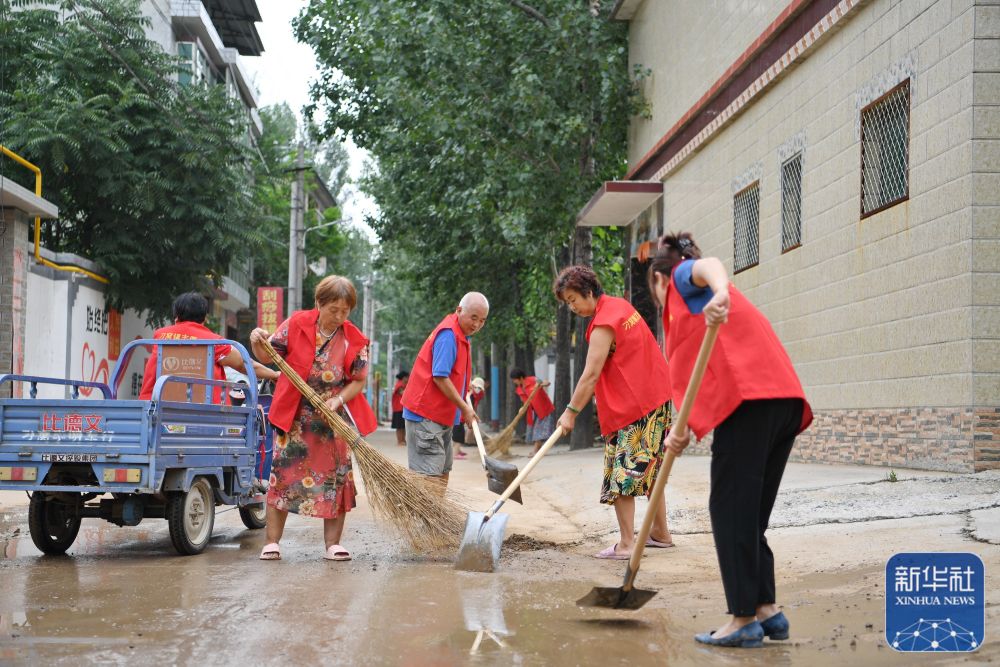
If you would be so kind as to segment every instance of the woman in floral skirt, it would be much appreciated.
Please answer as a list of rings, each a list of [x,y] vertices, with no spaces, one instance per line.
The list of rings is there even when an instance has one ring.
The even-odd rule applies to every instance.
[[[288,512],[324,519],[325,559],[341,561],[350,560],[350,554],[340,543],[347,513],[356,506],[357,491],[353,476],[350,448],[347,442],[336,434],[287,378],[281,377],[277,384],[268,418],[276,429],[275,448],[267,500],[266,544],[260,555],[261,560],[280,560],[281,554],[279,544]],[[376,429],[375,417],[362,392],[368,372],[368,339],[347,319],[356,304],[356,290],[348,279],[338,276],[327,276],[315,289],[315,309],[295,312],[272,334],[258,327],[249,337],[255,354],[259,359],[268,359],[261,342],[269,337],[272,346],[327,404],[365,435]]]
[[[585,367],[568,405],[557,424],[567,431],[572,431],[578,414],[595,395],[601,433],[605,442],[604,473],[600,501],[614,506],[620,530],[619,542],[595,554],[596,558],[623,560],[630,558],[635,539],[634,529],[635,497],[650,494],[662,459],[664,435],[670,425],[668,369],[660,349],[646,322],[628,301],[605,294],[595,273],[587,266],[571,266],[562,270],[555,280],[553,290],[557,299],[567,305],[578,317],[592,317],[587,333],[588,349]],[[673,546],[667,523],[665,501],[658,507],[649,509],[657,513],[646,546],[664,548]]]

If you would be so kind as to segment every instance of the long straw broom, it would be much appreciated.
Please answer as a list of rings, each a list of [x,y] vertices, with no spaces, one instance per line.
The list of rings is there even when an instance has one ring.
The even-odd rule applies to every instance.
[[[516,427],[525,414],[536,394],[541,388],[541,382],[538,382],[530,394],[528,399],[518,411],[513,419],[495,438],[491,438],[486,445],[487,453],[493,455],[500,453],[505,455],[509,453]]]
[[[370,504],[375,514],[391,523],[419,551],[434,551],[456,548],[461,540],[468,510],[443,495],[440,484],[427,477],[404,468],[393,462],[368,443],[337,414],[324,401],[286,362],[265,339],[261,344],[280,370],[319,413],[335,433],[347,441],[357,462]]]

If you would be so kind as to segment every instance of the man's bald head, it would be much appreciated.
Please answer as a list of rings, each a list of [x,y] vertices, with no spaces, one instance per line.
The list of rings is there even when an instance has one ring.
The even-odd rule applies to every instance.
[[[456,311],[461,329],[468,336],[475,334],[484,326],[489,313],[489,304],[487,298],[480,292],[469,292],[463,296]]]

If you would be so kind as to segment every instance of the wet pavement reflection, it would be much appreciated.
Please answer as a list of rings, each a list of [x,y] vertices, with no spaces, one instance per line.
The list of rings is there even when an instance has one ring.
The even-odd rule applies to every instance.
[[[211,547],[199,556],[181,557],[174,552],[164,522],[151,521],[134,528],[119,528],[99,521],[85,521],[79,538],[65,557],[42,556],[31,543],[23,512],[0,513],[0,664],[213,664],[431,665],[561,665],[810,664],[877,664],[893,656],[872,647],[824,651],[807,639],[750,651],[705,649],[690,640],[702,622],[672,606],[668,589],[637,613],[579,608],[574,602],[594,584],[613,585],[620,570],[608,568],[597,582],[585,557],[550,549],[506,554],[496,574],[457,572],[448,556],[435,559],[415,558],[366,518],[353,518],[348,527],[354,560],[341,563],[324,561],[318,523],[291,517],[283,544],[283,561],[257,561],[263,532],[245,530],[234,511],[218,515]]]

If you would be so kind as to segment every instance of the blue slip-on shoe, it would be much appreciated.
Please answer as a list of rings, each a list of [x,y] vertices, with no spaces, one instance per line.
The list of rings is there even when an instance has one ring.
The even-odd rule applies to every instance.
[[[778,613],[760,623],[765,635],[772,640],[785,640],[789,638],[790,623],[783,613],[779,611]]]
[[[695,636],[695,641],[709,645],[745,648],[757,648],[762,647],[763,643],[764,631],[761,624],[755,620],[736,631],[726,636],[722,637],[712,638],[712,632],[702,633]]]

